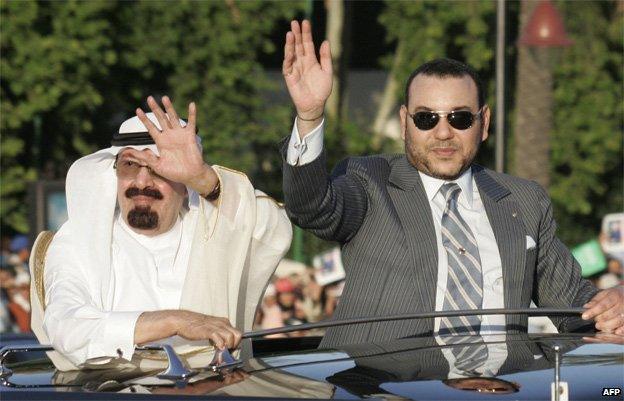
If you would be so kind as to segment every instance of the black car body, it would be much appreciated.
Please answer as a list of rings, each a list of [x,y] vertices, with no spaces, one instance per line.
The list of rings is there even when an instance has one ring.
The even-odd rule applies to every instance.
[[[507,334],[502,335],[473,336],[460,345],[444,345],[432,337],[403,338],[387,342],[346,345],[336,349],[317,349],[321,337],[298,337],[279,339],[254,338],[237,361],[220,360],[220,365],[191,370],[188,376],[163,375],[162,370],[150,371],[108,369],[57,372],[43,350],[24,351],[28,343],[37,344],[34,338],[3,338],[1,399],[40,400],[106,399],[117,400],[136,399],[149,400],[172,399],[361,399],[476,400],[541,400],[556,399],[555,382],[563,389],[559,396],[560,400],[622,399],[624,380],[624,340],[621,336],[598,334]],[[505,359],[499,362],[494,374],[469,377],[453,377],[453,370],[444,354],[454,347],[467,347],[475,344],[498,347],[506,351]]]

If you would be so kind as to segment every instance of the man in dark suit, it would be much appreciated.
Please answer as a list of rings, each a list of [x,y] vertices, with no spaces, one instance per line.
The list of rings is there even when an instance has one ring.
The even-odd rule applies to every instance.
[[[341,242],[347,279],[335,317],[379,316],[426,311],[528,307],[532,300],[539,307],[584,307],[583,320],[595,319],[597,329],[624,335],[624,289],[620,287],[600,292],[582,277],[579,265],[556,235],[551,203],[546,192],[537,183],[489,170],[473,163],[480,145],[487,138],[490,115],[477,74],[468,65],[449,59],[435,60],[417,68],[407,81],[404,104],[400,110],[401,134],[405,144],[405,154],[348,158],[337,165],[331,176],[327,174],[325,153],[323,149],[323,109],[332,87],[332,68],[329,42],[320,46],[320,63],[316,56],[309,22],[293,22],[286,38],[283,74],[298,115],[292,135],[283,142],[284,171],[283,184],[287,211],[294,223],[324,239]],[[486,334],[503,330],[526,332],[527,316],[497,316],[442,318],[365,324],[328,330],[322,345],[327,346],[416,335],[447,334]],[[570,317],[552,317],[559,331],[572,331],[591,323]]]

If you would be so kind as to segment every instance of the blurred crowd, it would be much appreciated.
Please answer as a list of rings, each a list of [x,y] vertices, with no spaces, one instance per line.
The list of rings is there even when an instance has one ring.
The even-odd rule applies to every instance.
[[[30,332],[30,301],[29,297],[30,279],[28,264],[30,253],[30,243],[27,236],[23,235],[18,235],[11,237],[2,235],[1,240],[0,273],[0,299],[1,303],[0,312],[0,333],[19,332]]]
[[[606,251],[608,240],[607,236],[603,231],[599,237],[599,241],[601,248],[606,260],[606,268],[600,272],[587,278],[593,282],[596,287],[600,289],[604,289],[611,288],[617,285],[624,285],[624,254],[613,254]]]
[[[322,286],[317,283],[313,268],[307,268],[302,272],[292,273],[284,277],[274,276],[265,291],[264,296],[256,315],[254,330],[277,328],[289,325],[294,325],[317,322],[332,316],[341,295],[344,281],[337,282]],[[277,334],[268,337],[296,337],[306,335],[322,335],[322,330],[304,332],[298,331],[285,334]]]

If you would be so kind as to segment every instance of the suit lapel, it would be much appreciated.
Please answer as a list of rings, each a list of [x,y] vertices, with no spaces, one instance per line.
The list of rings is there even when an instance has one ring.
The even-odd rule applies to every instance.
[[[437,285],[438,255],[436,237],[431,210],[423,185],[418,172],[405,157],[401,157],[393,166],[390,174],[388,190],[401,222],[411,263],[409,268],[414,287],[419,289],[416,295],[419,299],[422,310],[434,311],[435,305],[435,293]],[[526,257],[526,232],[521,219],[521,212],[516,202],[507,198],[511,191],[493,179],[483,167],[475,165],[473,169],[473,175],[481,196],[498,248],[501,259],[504,290],[504,304],[506,308],[516,308],[522,306]]]
[[[421,310],[432,311],[435,307],[435,298],[438,264],[436,237],[431,210],[423,185],[417,170],[409,162],[404,155],[393,164],[389,179],[391,185],[387,187],[397,212],[405,235],[407,251],[411,262],[407,268],[410,278],[413,282],[416,295],[420,300]]]
[[[492,178],[483,167],[474,165],[473,170],[473,175],[481,196],[483,204],[495,237],[501,259],[504,288],[504,304],[506,308],[516,308],[522,305],[521,297],[524,285],[526,250],[526,233],[521,219],[520,210],[516,202],[506,198],[511,192]]]

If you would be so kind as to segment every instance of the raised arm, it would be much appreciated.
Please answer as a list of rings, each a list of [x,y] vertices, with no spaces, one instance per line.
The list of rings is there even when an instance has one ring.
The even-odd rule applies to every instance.
[[[325,104],[331,92],[332,84],[332,62],[329,42],[325,41],[320,46],[320,61],[316,56],[310,23],[304,20],[300,25],[297,21],[291,21],[291,29],[286,35],[284,51],[283,73],[286,84],[297,113],[296,130],[283,145],[282,154],[284,161],[283,188],[287,213],[294,223],[324,239],[345,242],[351,239],[361,225],[367,209],[367,197],[362,181],[347,171],[348,160],[337,167],[336,173],[332,179],[327,172],[325,155],[322,151],[322,129],[315,129],[322,121]],[[300,158],[294,163],[291,157],[296,146],[308,152],[307,161]],[[300,142],[306,139],[306,145],[295,145],[298,132]]]

